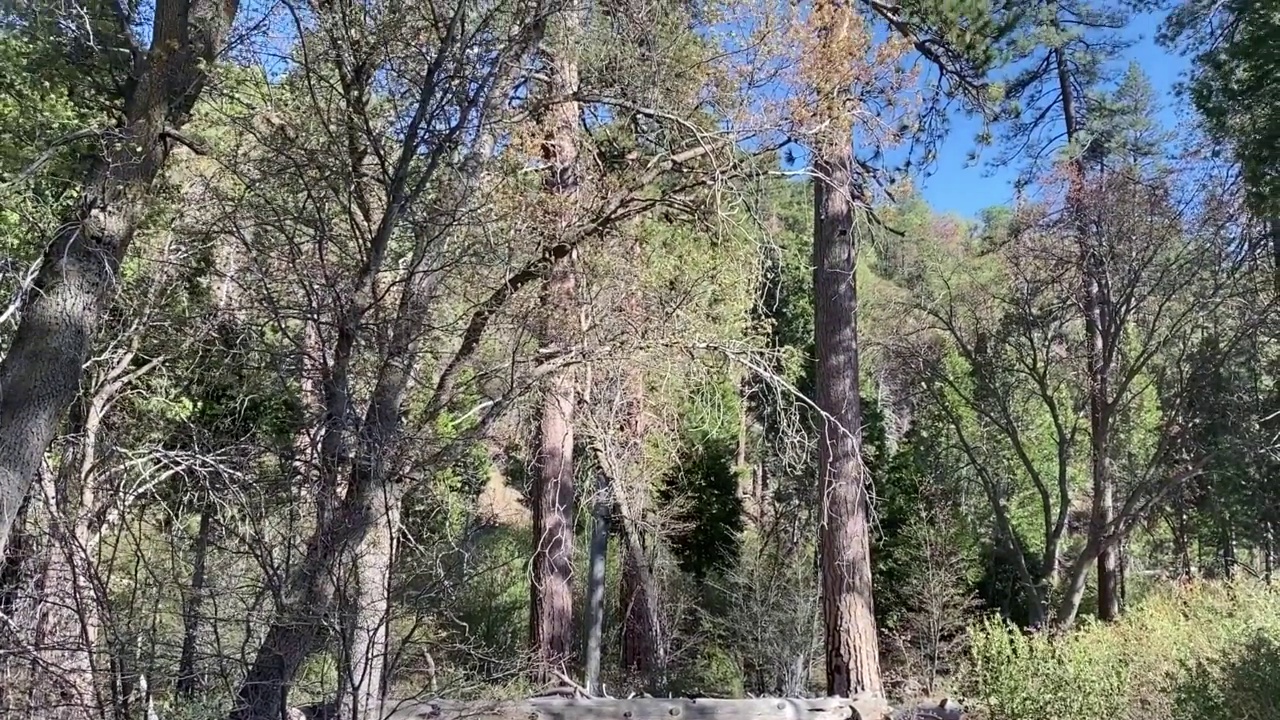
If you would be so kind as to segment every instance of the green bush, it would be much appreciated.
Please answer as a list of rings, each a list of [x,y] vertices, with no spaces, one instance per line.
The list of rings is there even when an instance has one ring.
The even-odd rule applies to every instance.
[[[1255,630],[1243,643],[1235,644],[1217,656],[1188,663],[1184,674],[1175,689],[1175,703],[1174,720],[1269,720],[1280,717],[1280,635],[1273,630]]]
[[[1280,717],[1276,710],[1280,694],[1280,592],[1254,584],[1204,585],[1156,592],[1113,625],[1088,621],[1064,635],[1026,634],[1008,624],[988,619],[972,629],[969,661],[962,676],[966,691],[990,720],[1116,720],[1161,717],[1210,720]]]

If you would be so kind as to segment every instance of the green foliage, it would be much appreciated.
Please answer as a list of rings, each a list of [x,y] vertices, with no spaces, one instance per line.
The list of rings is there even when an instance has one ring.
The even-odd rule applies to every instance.
[[[1089,137],[1096,131],[1107,129],[1116,118],[1098,108],[1099,91],[1117,77],[1114,62],[1132,42],[1121,33],[1132,13],[1128,5],[1097,0],[1050,0],[1039,3],[1010,3],[1010,29],[1000,42],[1008,73],[1003,85],[1004,93],[998,116],[1002,123],[1003,146],[992,162],[996,164],[1023,163],[1022,181],[1032,181],[1064,152],[1074,158],[1090,146]],[[1067,117],[1066,100],[1073,102],[1073,117]],[[1069,83],[1064,96],[1060,67]],[[1075,144],[1065,143],[1070,134]]]
[[[1160,37],[1167,46],[1176,46],[1192,56],[1193,69],[1187,91],[1213,137],[1231,149],[1242,170],[1253,210],[1263,216],[1272,216],[1280,211],[1280,30],[1280,4],[1273,0],[1212,2],[1208,0],[1184,0],[1168,15]]]
[[[972,629],[971,657],[964,678],[970,698],[979,702],[991,720],[1077,720],[1081,718],[1226,718],[1270,717],[1247,712],[1275,707],[1280,678],[1280,666],[1264,662],[1280,637],[1280,597],[1270,588],[1252,583],[1229,586],[1202,585],[1156,592],[1115,624],[1088,623],[1067,635],[1027,634],[997,620],[984,621]],[[1243,657],[1249,657],[1249,670],[1240,666]]]
[[[1280,716],[1280,644],[1280,634],[1274,630],[1270,632],[1259,630],[1221,651],[1217,656],[1197,659],[1187,665],[1183,679],[1176,685],[1174,720],[1261,720]]]
[[[730,440],[710,438],[696,443],[687,442],[681,449],[673,469],[663,481],[659,497],[664,504],[675,505],[674,522],[677,529],[671,534],[670,543],[683,571],[699,579],[705,579],[712,570],[727,570],[738,557],[739,536],[743,528],[742,507],[735,456],[736,447]]]

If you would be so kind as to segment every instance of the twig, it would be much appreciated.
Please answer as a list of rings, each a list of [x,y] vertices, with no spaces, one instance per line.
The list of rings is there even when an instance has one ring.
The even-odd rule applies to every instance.
[[[585,698],[589,698],[593,697],[585,688],[570,678],[562,672],[556,669],[552,669],[551,673],[564,683],[567,687],[571,689],[580,697]]]
[[[60,148],[75,142],[100,135],[101,131],[97,129],[83,129],[63,136],[54,141],[31,163],[27,167],[20,171],[10,180],[0,185],[0,192],[6,191],[18,185],[25,180],[33,176],[46,164],[52,159]]]

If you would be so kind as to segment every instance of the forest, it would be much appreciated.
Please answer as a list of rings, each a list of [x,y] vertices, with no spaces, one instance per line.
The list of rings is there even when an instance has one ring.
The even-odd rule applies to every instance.
[[[1268,720],[1280,717],[1280,292],[1280,5],[1278,0],[2,0],[0,25],[0,716],[38,720],[378,720],[391,699],[507,700],[554,692],[613,698],[878,697],[897,706],[955,700],[984,720]],[[993,181],[972,214],[937,206],[965,163]],[[1175,61],[1185,68],[1172,88],[1156,87],[1150,71]]]

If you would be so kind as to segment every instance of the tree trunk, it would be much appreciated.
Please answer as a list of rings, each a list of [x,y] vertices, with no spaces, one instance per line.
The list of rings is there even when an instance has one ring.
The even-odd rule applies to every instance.
[[[1074,217],[1079,248],[1079,269],[1082,285],[1087,347],[1089,414],[1091,441],[1092,508],[1090,533],[1099,542],[1114,518],[1114,490],[1110,473],[1110,412],[1109,383],[1111,348],[1107,347],[1110,333],[1104,285],[1105,270],[1098,246],[1098,238],[1089,237],[1088,225],[1082,215],[1081,203],[1086,169],[1083,162],[1077,158],[1072,167],[1074,174],[1068,196],[1068,206]],[[1098,575],[1098,617],[1106,622],[1119,617],[1118,564],[1115,545],[1098,542],[1100,549],[1096,559]],[[1075,105],[1075,91],[1071,84],[1065,52],[1059,46],[1053,53],[1061,100],[1066,138],[1070,144],[1078,139],[1082,123]]]
[[[856,186],[847,155],[818,162],[814,186],[814,277],[816,381],[816,404],[824,415],[819,450],[820,495],[821,499],[820,564],[826,652],[827,694],[846,697],[859,692],[882,693],[872,589],[866,472],[860,453],[861,412],[859,393],[856,269],[857,247],[854,225]]]
[[[574,536],[573,417],[575,402],[575,381],[572,371],[562,371],[550,379],[544,395],[539,437],[540,448],[533,494],[535,547],[533,555],[531,636],[535,655],[534,680],[538,683],[554,682],[557,672],[564,672],[573,651],[573,592],[572,585]],[[574,280],[566,261],[554,264],[544,304],[547,337],[564,336],[552,328],[563,328],[572,316]]]
[[[0,684],[0,717],[25,717],[30,698],[32,661],[31,653],[26,650],[37,624],[40,602],[37,584],[41,566],[48,552],[45,547],[49,542],[47,509],[43,492],[37,497],[29,497],[20,512],[11,542],[4,557],[3,594],[0,609],[9,625],[0,635],[4,640],[0,654],[0,675],[5,681]],[[42,488],[51,481],[42,470],[39,482]]]
[[[589,551],[588,580],[584,625],[585,645],[585,687],[590,695],[601,695],[600,676],[605,616],[605,594],[610,512],[612,507],[609,481],[605,473],[597,471],[595,493],[592,510],[592,532]]]
[[[621,573],[622,649],[623,670],[638,676],[650,690],[660,689],[666,682],[666,660],[656,582],[649,559],[644,547],[640,524],[632,509],[622,506],[624,554]]]
[[[391,336],[381,360],[379,373],[360,430],[360,446],[349,472],[350,481],[344,497],[328,513],[322,500],[318,526],[309,540],[304,559],[288,584],[285,599],[237,693],[237,702],[229,717],[233,720],[277,720],[285,710],[287,689],[305,660],[333,630],[340,581],[356,575],[360,589],[351,597],[364,599],[351,614],[343,614],[343,638],[364,643],[358,652],[344,654],[339,676],[360,679],[346,687],[364,693],[358,698],[345,692],[348,707],[368,709],[371,695],[381,697],[386,640],[375,641],[373,629],[384,625],[387,612],[386,588],[394,546],[389,539],[398,519],[403,489],[396,480],[403,405],[418,359],[423,327],[430,327],[430,309],[439,275],[423,267],[426,248],[422,243],[415,250],[394,317]],[[348,403],[346,386],[326,394],[326,415],[333,416],[333,402]],[[364,593],[384,593],[379,601]]]
[[[42,477],[43,502],[47,510],[49,536],[36,582],[38,603],[35,615],[33,670],[40,669],[29,715],[40,720],[88,720],[102,717],[105,706],[100,695],[94,662],[103,606],[92,558],[102,529],[96,510],[102,505],[96,496],[99,435],[107,410],[123,389],[158,363],[156,359],[138,368],[132,368],[135,351],[131,349],[119,357],[96,384],[75,404],[56,475]]]
[[[1105,318],[1098,275],[1100,262],[1095,248],[1085,247],[1082,262],[1085,272],[1086,302],[1086,332],[1089,337],[1088,361],[1090,370],[1089,396],[1091,439],[1091,466],[1093,486],[1093,507],[1091,532],[1099,536],[1105,534],[1114,521],[1114,488],[1110,471],[1110,426],[1107,352],[1104,326]],[[1097,556],[1098,619],[1109,622],[1118,619],[1120,613],[1119,596],[1119,567],[1118,548],[1116,544],[1107,544]],[[1082,237],[1081,242],[1088,244]]]
[[[75,398],[93,340],[115,294],[119,268],[148,203],[153,182],[163,169],[173,143],[166,135],[185,123],[239,7],[237,0],[158,0],[155,8],[150,52],[139,54],[125,99],[122,123],[103,137],[103,153],[95,160],[84,183],[78,207],[57,229],[23,309],[21,321],[0,368],[0,556],[4,551],[14,521],[64,413]]]
[[[371,498],[374,516],[370,530],[356,557],[350,559],[354,577],[348,592],[343,640],[339,699],[339,716],[344,720],[380,720],[376,713],[388,690],[387,661],[390,649],[390,612],[391,570],[395,547],[395,536],[399,526],[402,489],[385,486]]]
[[[198,531],[192,548],[193,568],[188,594],[183,610],[183,640],[179,663],[176,690],[179,696],[189,698],[195,695],[202,687],[196,659],[202,617],[201,613],[206,589],[206,567],[214,508],[210,502],[201,509]]]
[[[97,595],[87,575],[91,570],[83,549],[65,526],[55,530],[47,562],[42,576],[43,610],[34,644],[39,653],[32,668],[37,685],[29,716],[35,720],[99,720],[103,708],[96,684],[93,659],[100,623]]]
[[[648,431],[642,357],[634,357],[623,371],[628,401],[624,416],[624,431],[631,435],[625,444],[634,454],[619,464],[622,469],[613,478],[613,496],[617,506],[623,544],[620,584],[620,598],[622,618],[622,664],[625,671],[638,675],[649,688],[656,691],[666,684],[667,661],[658,587],[649,554],[646,550],[644,517],[650,487],[644,464],[644,449]],[[641,322],[640,295],[633,286],[624,302],[634,322]],[[629,248],[638,268],[641,248],[638,242],[632,242]]]
[[[1176,519],[1174,529],[1174,539],[1175,549],[1178,559],[1179,579],[1185,582],[1192,579],[1193,571],[1190,547],[1190,534],[1188,528],[1188,519],[1184,501],[1180,495],[1175,506]]]
[[[352,553],[368,530],[373,511],[354,500],[339,507],[324,526],[318,527],[309,540],[304,558],[284,593],[285,599],[258,650],[255,658],[237,692],[234,706],[229,716],[233,720],[277,720],[284,716],[287,701],[286,692],[302,664],[332,630],[332,616],[341,556]]]
[[[1264,582],[1269,586],[1272,582],[1272,577],[1274,570],[1274,558],[1273,554],[1274,548],[1274,524],[1269,521],[1266,524],[1264,534],[1264,542],[1262,550],[1263,554],[1264,574]]]
[[[533,679],[536,684],[556,682],[556,672],[565,672],[574,650],[573,618],[574,494],[574,414],[577,390],[572,370],[558,372],[547,381],[542,400],[537,468],[533,493],[534,505],[533,529],[535,546],[533,554],[530,633],[534,658]],[[549,94],[557,100],[548,111],[549,133],[542,152],[550,168],[544,184],[556,204],[561,226],[572,217],[572,202],[577,190],[577,135],[580,118],[579,103],[562,100],[577,91],[579,78],[576,50],[580,28],[579,11],[572,10],[559,15],[551,45]],[[553,350],[572,344],[572,328],[576,322],[575,281],[568,257],[552,264],[542,295],[543,316],[542,347]]]
[[[1222,535],[1222,544],[1221,553],[1223,572],[1223,577],[1229,582],[1235,579],[1236,560],[1234,536],[1231,526],[1231,519],[1227,517]]]

